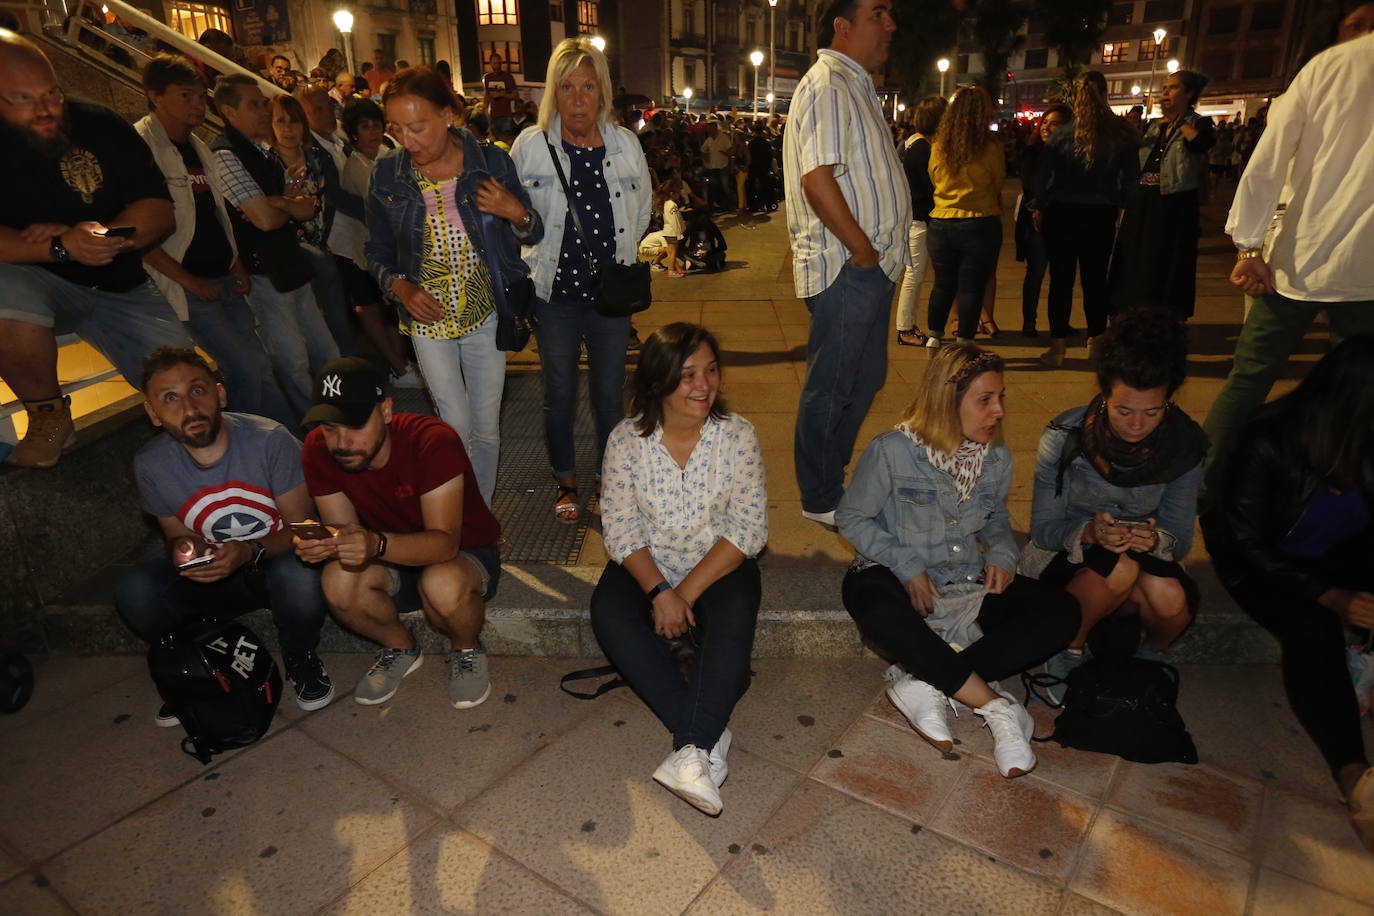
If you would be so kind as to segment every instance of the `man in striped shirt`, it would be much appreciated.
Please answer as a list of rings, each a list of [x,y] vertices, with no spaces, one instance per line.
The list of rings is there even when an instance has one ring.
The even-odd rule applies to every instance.
[[[793,255],[794,286],[811,311],[807,375],[801,396],[794,439],[794,457],[805,517],[833,528],[835,508],[843,493],[844,473],[861,424],[886,377],[886,336],[895,281],[909,260],[906,233],[912,216],[908,186],[869,73],[885,62],[895,27],[890,0],[832,0],[819,21],[819,58],[801,80],[794,95],[784,145],[789,234]]]

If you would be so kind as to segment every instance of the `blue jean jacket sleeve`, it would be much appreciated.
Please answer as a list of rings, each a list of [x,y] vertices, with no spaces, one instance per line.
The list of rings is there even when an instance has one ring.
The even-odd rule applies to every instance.
[[[488,170],[505,188],[519,200],[521,204],[532,217],[531,225],[523,234],[511,227],[515,238],[521,245],[536,245],[542,240],[544,233],[544,225],[542,216],[534,206],[528,193],[521,181],[510,155],[498,147],[491,145],[483,149]],[[516,268],[523,274],[529,271],[522,266]],[[514,254],[516,260],[520,260],[517,250]],[[503,251],[503,261],[507,260]]]
[[[1169,559],[1180,561],[1190,553],[1197,514],[1197,497],[1203,465],[1199,464],[1166,486],[1159,508],[1155,526],[1167,537],[1163,539],[1162,547],[1172,539]]]
[[[1036,545],[1050,551],[1068,550],[1071,546],[1067,541],[1082,525],[1083,519],[1070,517],[1068,481],[1062,493],[1056,495],[1058,463],[1066,435],[1063,430],[1050,426],[1043,432],[1037,451],[1033,493],[1030,535]]]
[[[842,535],[864,557],[888,568],[905,584],[925,571],[915,550],[902,544],[899,537],[885,528],[880,520],[884,509],[893,498],[893,477],[884,441],[881,436],[866,449],[856,466],[853,477],[836,510],[836,523]]]
[[[386,297],[396,300],[391,291],[391,283],[396,276],[402,273],[397,264],[397,242],[394,228],[389,217],[388,211],[386,182],[375,171],[365,203],[365,211],[368,236],[364,249],[370,273]],[[378,169],[384,164],[379,162]]]
[[[1002,451],[1006,467],[998,482],[993,513],[978,533],[978,539],[984,550],[984,562],[989,565],[996,565],[1012,573],[1016,571],[1019,552],[1012,531],[1007,504],[1011,482],[1011,466],[1012,456],[1009,448],[1004,445],[997,448]]]

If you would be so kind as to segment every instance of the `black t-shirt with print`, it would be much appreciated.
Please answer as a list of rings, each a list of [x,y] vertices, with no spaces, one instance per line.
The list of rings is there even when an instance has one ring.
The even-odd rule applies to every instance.
[[[164,179],[149,148],[129,123],[111,110],[91,102],[68,98],[64,106],[68,125],[69,147],[63,155],[49,158],[14,140],[0,146],[0,225],[21,230],[37,222],[71,225],[91,219],[112,227],[118,214],[131,203],[150,198],[170,200]],[[129,251],[104,267],[91,267],[74,262],[42,264],[57,275],[76,284],[119,293],[132,289],[148,279],[138,253]]]
[[[182,266],[191,273],[202,278],[220,278],[227,274],[232,263],[233,253],[224,229],[219,221],[210,179],[193,145],[189,142],[172,141],[180,154],[186,167],[195,204],[196,216],[195,233],[182,258]]]

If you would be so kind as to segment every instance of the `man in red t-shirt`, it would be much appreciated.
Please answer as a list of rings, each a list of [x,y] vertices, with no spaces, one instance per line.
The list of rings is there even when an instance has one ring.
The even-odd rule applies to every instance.
[[[467,454],[457,432],[436,417],[393,412],[383,375],[364,359],[350,357],[331,361],[322,368],[314,404],[302,422],[317,425],[308,435],[301,455],[306,483],[324,523],[336,532],[330,539],[296,539],[297,554],[308,562],[325,562],[321,584],[330,609],[344,626],[381,645],[376,661],[355,689],[355,701],[366,706],[383,703],[394,695],[403,677],[420,667],[423,656],[412,632],[399,620],[399,611],[420,607],[431,626],[449,638],[449,696],[455,708],[480,705],[490,693],[487,659],[479,638],[485,615],[485,603],[494,593],[500,575],[499,524],[480,495]]]
[[[483,76],[486,109],[489,119],[511,116],[514,112],[514,106],[519,99],[516,80],[512,74],[504,70],[504,62],[500,53],[494,53],[490,60],[491,70]]]

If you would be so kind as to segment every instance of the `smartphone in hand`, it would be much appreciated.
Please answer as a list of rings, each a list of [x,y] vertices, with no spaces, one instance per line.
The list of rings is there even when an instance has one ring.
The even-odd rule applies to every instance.
[[[216,557],[213,552],[211,552],[177,565],[177,570],[186,570],[195,568],[213,563]]]
[[[302,540],[325,540],[332,539],[337,535],[337,531],[322,523],[313,521],[289,523],[289,526],[293,535]]]
[[[137,227],[127,226],[125,227],[108,227],[103,235],[109,238],[117,238],[128,239],[133,238],[137,231]]]

